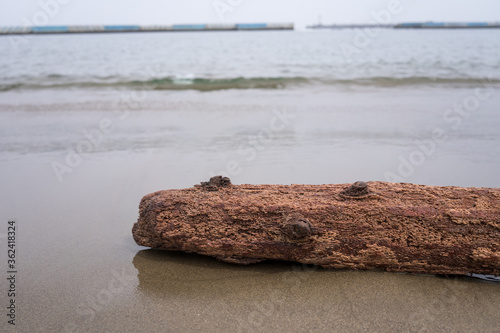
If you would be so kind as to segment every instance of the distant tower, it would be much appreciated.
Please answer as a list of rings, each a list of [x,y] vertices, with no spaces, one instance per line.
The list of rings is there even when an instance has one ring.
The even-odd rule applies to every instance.
[[[321,15],[319,15],[318,18],[318,26],[322,26],[321,19]]]

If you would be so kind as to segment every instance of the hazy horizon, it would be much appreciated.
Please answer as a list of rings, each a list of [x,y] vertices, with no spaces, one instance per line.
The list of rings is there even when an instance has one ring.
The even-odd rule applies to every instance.
[[[494,22],[500,21],[500,3],[492,0],[484,0],[461,2],[446,0],[440,1],[437,5],[434,1],[424,0],[417,2],[410,0],[395,0],[385,1],[361,0],[354,3],[343,0],[319,0],[307,1],[293,0],[289,1],[279,0],[270,3],[263,0],[187,0],[181,3],[171,1],[147,0],[140,3],[130,0],[100,2],[96,0],[83,1],[71,0],[30,0],[20,3],[6,3],[0,15],[0,26],[56,25],[133,24],[154,25],[192,23],[234,23],[257,22],[291,22],[299,29],[308,25],[320,23],[324,24],[377,23],[393,23],[415,21],[435,21],[458,22],[483,21]]]

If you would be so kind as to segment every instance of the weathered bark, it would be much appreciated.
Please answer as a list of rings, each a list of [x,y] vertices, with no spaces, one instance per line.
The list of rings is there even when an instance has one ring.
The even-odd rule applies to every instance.
[[[378,268],[390,271],[443,274],[465,274],[472,273],[500,275],[500,189],[425,186],[404,183],[358,182],[352,185],[231,185],[229,179],[219,177],[194,188],[162,191],[147,195],[141,200],[139,220],[133,227],[133,236],[137,244],[157,249],[176,250],[212,256],[230,263],[247,264],[268,259],[286,260],[332,268],[369,269]]]

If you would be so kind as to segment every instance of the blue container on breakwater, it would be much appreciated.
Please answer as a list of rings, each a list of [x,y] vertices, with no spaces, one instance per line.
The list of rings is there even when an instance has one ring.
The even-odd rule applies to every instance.
[[[173,25],[173,30],[185,30],[183,31],[190,30],[202,30],[206,29],[206,25],[204,24],[191,25],[189,24],[181,24],[177,25]]]
[[[69,31],[68,26],[33,26],[32,28],[31,26],[31,31],[34,33],[66,33]]]
[[[443,22],[427,22],[423,24],[423,27],[445,27],[446,24]]]
[[[258,24],[236,24],[236,29],[239,30],[255,30],[268,29],[267,24],[260,23]]]
[[[490,25],[486,22],[472,22],[467,24],[468,27],[486,27]]]
[[[105,25],[103,29],[107,32],[123,32],[140,31],[140,26],[136,25],[116,25],[118,26],[112,25],[114,26]]]

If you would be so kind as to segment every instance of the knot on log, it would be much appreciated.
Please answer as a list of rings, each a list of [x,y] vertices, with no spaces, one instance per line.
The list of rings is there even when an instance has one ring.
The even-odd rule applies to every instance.
[[[370,195],[372,193],[369,189],[367,183],[363,181],[358,181],[354,183],[349,187],[340,192],[340,196],[346,198],[363,198]]]
[[[196,187],[200,187],[206,190],[211,191],[216,191],[220,188],[224,187],[228,187],[232,184],[229,178],[218,175],[218,176],[211,177],[209,181],[207,182],[201,182],[200,185],[195,185]]]
[[[312,233],[311,226],[310,222],[306,218],[294,217],[287,221],[283,226],[283,233],[288,241],[299,241],[307,239]]]

